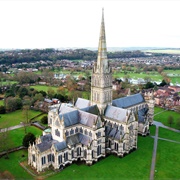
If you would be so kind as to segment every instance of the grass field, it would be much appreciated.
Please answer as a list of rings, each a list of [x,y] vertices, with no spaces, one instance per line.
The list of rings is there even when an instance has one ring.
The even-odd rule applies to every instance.
[[[164,111],[164,112],[158,114],[154,116],[154,120],[157,121],[162,122],[164,125],[169,126],[170,126],[168,123],[168,118],[170,115],[173,116],[174,122],[171,127],[174,128],[178,129],[176,128],[178,128],[177,124],[176,124],[179,117],[180,117],[180,113],[172,111]],[[155,109],[155,113],[158,112],[160,112],[161,108],[163,112],[163,110],[162,108],[156,107]]]
[[[111,155],[96,163],[92,166],[80,165],[74,164],[66,168],[61,172],[53,176],[48,178],[53,180],[56,179],[149,179],[150,170],[152,153],[153,145],[153,139],[149,137],[138,137],[138,149],[130,154],[126,156],[123,158],[119,158],[115,156]]]
[[[18,128],[20,129],[16,129],[8,132],[10,133],[8,134],[10,139],[13,141],[14,145],[14,147],[20,146],[22,145],[22,141],[25,134],[25,129],[23,128]],[[42,130],[39,129],[33,126],[28,126],[30,127],[26,127],[27,134],[29,132],[33,133],[36,137],[39,137],[39,135],[42,135]]]
[[[46,92],[48,92],[49,89],[51,89],[55,91],[56,94],[58,87],[54,87],[45,85],[37,85],[35,86],[29,86],[31,87],[37,90],[37,91],[41,91],[42,90]]]
[[[180,54],[180,50],[178,49],[166,49],[160,50],[162,49],[157,49],[155,50],[144,50],[144,52],[158,53],[172,54]]]
[[[151,77],[152,80],[157,81],[162,81],[162,77],[158,72],[154,71],[148,74],[146,73],[135,73],[130,71],[126,73],[128,74],[127,75],[129,75],[131,79],[132,78],[135,79],[147,77],[147,76]],[[127,76],[123,73],[125,72],[120,71],[116,71],[113,75],[114,78],[121,78],[125,76]]]
[[[0,100],[0,106],[4,105],[4,100]]]
[[[150,135],[153,136],[155,135],[156,130],[156,126],[152,125],[151,127],[150,125]]]
[[[21,122],[25,122],[23,115],[23,111],[22,110],[18,110],[10,113],[2,114],[0,116],[0,128],[10,127],[13,126],[20,124]],[[39,111],[29,110],[29,119],[30,119],[36,116],[42,112]]]
[[[160,107],[156,106],[154,108],[154,114],[165,111],[166,110]]]
[[[25,135],[25,128],[23,127],[24,128],[20,128],[13,130],[9,131],[8,134],[8,139],[7,141],[9,145],[9,148],[12,148],[17,147],[22,145],[22,142]],[[30,127],[26,127],[26,133],[30,132],[34,134],[37,137],[39,137],[39,135],[42,135],[42,130],[39,129],[33,126],[28,126]]]
[[[180,144],[177,144],[161,140],[158,140],[157,153],[156,160],[155,175],[155,179],[180,179],[180,170],[179,172],[180,166],[180,158],[179,154],[180,150]]]
[[[9,154],[9,159],[5,159],[4,157],[0,158],[0,172],[7,171],[8,171],[13,175],[14,179],[33,179],[33,177],[29,174],[20,166],[18,161],[20,161],[27,158],[27,150],[20,150],[22,151],[18,151],[14,153]],[[23,159],[22,155],[26,155],[25,156]]]
[[[180,133],[174,132],[167,129],[166,129],[159,127],[159,130],[158,137],[164,138],[176,141],[179,141],[180,143]]]
[[[87,166],[83,164],[73,164],[67,167],[62,171],[58,173],[47,178],[45,178],[49,180],[60,179],[64,180],[69,179],[120,179],[118,178],[125,179],[149,179],[152,156],[153,144],[154,140],[149,137],[144,137],[138,136],[138,149],[130,154],[123,158],[119,158],[115,156],[111,155],[103,159],[91,166]],[[179,170],[180,166],[180,158],[178,155],[180,151],[180,145],[178,144],[171,143],[164,141],[158,140],[158,145],[157,158],[155,172],[155,179],[180,179],[180,174]],[[26,172],[19,164],[18,161],[22,159],[21,155],[25,155],[25,158],[27,158],[27,151],[18,151],[9,155],[10,159],[4,159],[4,157],[0,158],[0,172],[7,170],[13,175],[15,179],[32,179],[33,177]],[[165,139],[172,135],[166,134]],[[151,126],[151,130],[154,126]]]

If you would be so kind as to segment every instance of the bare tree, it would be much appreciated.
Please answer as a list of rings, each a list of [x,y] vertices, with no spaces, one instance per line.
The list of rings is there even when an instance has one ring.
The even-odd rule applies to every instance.
[[[174,122],[174,120],[173,116],[170,115],[168,118],[168,123],[170,126],[171,128],[171,126]]]

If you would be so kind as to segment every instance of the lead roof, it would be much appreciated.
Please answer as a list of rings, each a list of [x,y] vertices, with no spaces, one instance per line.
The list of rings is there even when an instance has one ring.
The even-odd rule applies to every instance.
[[[124,97],[117,99],[116,99],[112,101],[112,105],[118,107],[123,108],[127,108],[141,103],[145,102],[144,98],[143,97],[140,93],[136,94],[130,96]]]

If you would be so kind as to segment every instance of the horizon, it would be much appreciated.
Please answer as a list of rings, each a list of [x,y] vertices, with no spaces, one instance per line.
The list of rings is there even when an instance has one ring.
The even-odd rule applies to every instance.
[[[102,13],[102,8],[104,8],[104,12],[107,48],[107,49],[112,47],[123,48],[135,47],[172,48],[179,48],[180,36],[180,28],[178,24],[180,13],[179,9],[180,5],[180,1],[170,0],[164,1],[160,0],[156,1],[143,0],[127,1],[105,1],[101,0],[97,1],[60,1],[54,0],[40,1],[11,1],[0,1],[0,16],[2,17],[0,39],[0,49],[39,49],[52,48],[56,49],[63,48],[83,48],[87,47],[98,48],[99,35]]]

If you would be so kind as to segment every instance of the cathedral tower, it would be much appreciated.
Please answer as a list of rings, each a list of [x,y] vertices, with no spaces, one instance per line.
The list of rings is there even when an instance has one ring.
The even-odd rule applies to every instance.
[[[103,114],[105,109],[108,104],[111,104],[112,100],[112,74],[110,66],[109,68],[109,63],[107,57],[106,40],[105,33],[104,16],[104,12],[102,9],[102,19],[100,33],[99,41],[98,54],[97,61],[94,66],[92,74],[91,85],[91,103],[92,105],[97,104],[101,114]]]

